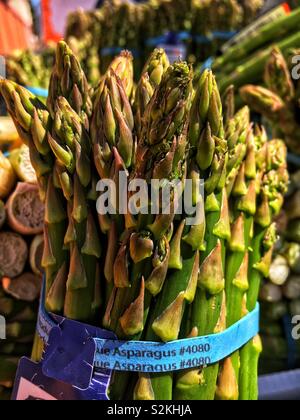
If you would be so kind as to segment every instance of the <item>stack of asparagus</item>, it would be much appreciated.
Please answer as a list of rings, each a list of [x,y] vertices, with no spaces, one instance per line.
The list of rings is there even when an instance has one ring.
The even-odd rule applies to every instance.
[[[141,71],[140,61],[145,59],[150,50],[160,42],[155,40],[170,32],[177,34],[187,45],[188,55],[191,62],[200,61],[206,57],[215,53],[225,40],[220,34],[227,32],[237,31],[250,21],[254,19],[263,4],[261,0],[242,1],[234,0],[224,0],[220,1],[208,0],[184,0],[179,2],[174,0],[151,0],[141,3],[134,3],[128,0],[106,0],[101,8],[93,12],[78,11],[69,16],[66,34],[67,41],[70,36],[80,39],[88,32],[92,34],[93,44],[104,56],[101,60],[101,67],[102,73],[106,71],[110,62],[120,48],[128,48],[136,57],[135,64],[137,71]],[[218,33],[215,42],[210,42],[213,32]]]
[[[300,154],[300,124],[299,120],[300,106],[300,87],[299,78],[293,79],[293,66],[297,66],[294,58],[299,56],[300,51],[291,51],[287,60],[283,56],[279,48],[274,48],[265,68],[265,74],[264,79],[267,89],[259,86],[247,85],[241,89],[241,96],[250,107],[255,111],[261,114],[271,122],[275,134],[284,138],[288,147],[296,154]]]
[[[300,172],[295,172],[291,177],[291,182],[285,206],[277,221],[278,231],[280,238],[275,250],[275,254],[273,262],[271,266],[269,279],[265,281],[261,289],[260,298],[262,302],[262,336],[264,344],[264,352],[262,358],[261,368],[263,372],[277,371],[300,367],[300,349],[297,341],[291,342],[288,336],[290,335],[292,326],[291,319],[300,314],[300,251],[299,220],[300,215],[299,210],[299,188]]]
[[[42,235],[44,214],[44,208],[39,199],[35,173],[30,164],[29,153],[25,145],[22,148],[14,151],[9,160],[0,153],[0,280],[0,315],[6,319],[6,340],[0,341],[0,400],[9,398],[19,358],[25,355],[30,356],[34,336],[39,293],[40,292],[42,271],[41,264],[41,258],[43,250],[43,239]],[[15,187],[17,180],[19,184]]]
[[[263,358],[262,370],[266,372],[286,369],[290,367],[296,367],[299,362],[299,350],[294,342],[294,349],[288,355],[288,342],[287,335],[290,335],[291,320],[287,316],[299,315],[299,282],[297,265],[299,242],[299,173],[295,172],[291,177],[292,181],[284,211],[280,217],[278,223],[281,235],[281,239],[278,244],[272,265],[269,280],[265,282],[260,293],[263,309],[262,328],[265,351]],[[294,57],[299,56],[299,51],[291,50],[285,59],[280,50],[276,47],[271,52],[265,67],[264,80],[266,87],[261,86],[247,85],[241,88],[241,97],[252,109],[260,114],[270,122],[274,135],[282,137],[291,151],[300,154],[299,139],[299,81],[293,78]],[[291,23],[299,15],[299,11],[286,20]],[[294,172],[294,168],[291,164],[290,171]],[[294,359],[288,364],[289,357]],[[286,319],[286,328],[284,328],[284,319]]]
[[[298,25],[300,14],[300,8],[298,7],[289,14],[284,14],[275,21],[268,23],[252,32],[242,41],[226,50],[224,54],[215,60],[213,67],[214,72],[217,74],[217,78],[220,82],[220,88],[222,92],[228,87],[233,84],[238,88],[248,83],[254,83],[261,82],[263,71],[271,53],[275,42],[286,58],[289,54],[291,49],[300,48],[300,35],[298,29]]]
[[[197,62],[204,61],[207,57],[215,55],[228,38],[222,37],[222,33],[230,32],[234,32],[243,27],[243,19],[244,15],[242,7],[237,0],[229,0],[214,2],[205,0],[207,1],[199,1],[195,2],[193,29],[193,33],[195,37],[195,54]],[[212,42],[208,42],[210,38]]]
[[[55,46],[49,44],[41,50],[32,50],[16,51],[10,56],[6,58],[7,77],[11,80],[21,85],[26,86],[43,88],[47,89],[55,59]],[[90,83],[93,87],[98,82],[100,75],[100,61],[97,46],[94,44],[91,33],[88,31],[79,38],[72,36],[68,38],[69,45],[74,51],[78,57]]]
[[[267,141],[265,130],[252,127],[248,107],[234,113],[233,91],[228,91],[224,113],[217,84],[211,71],[204,72],[200,79],[194,79],[192,69],[184,62],[169,63],[163,50],[155,50],[147,62],[134,93],[132,56],[125,51],[112,62],[91,99],[86,78],[74,53],[64,42],[60,42],[57,49],[55,66],[51,78],[47,108],[18,84],[6,80],[0,81],[0,89],[18,131],[29,147],[33,165],[37,174],[41,197],[45,202],[45,243],[43,261],[46,277],[46,306],[48,310],[63,314],[72,319],[94,323],[112,331],[121,339],[165,342],[219,332],[229,327],[255,308],[261,279],[267,275],[276,238],[272,219],[280,211],[287,185],[286,148],[280,140]],[[258,336],[239,352],[217,365],[188,370],[180,373],[141,375],[115,372],[110,389],[111,399],[157,400],[186,399],[215,399],[232,400],[257,398],[257,367],[261,344]],[[132,195],[125,201],[112,200],[110,215],[102,214],[101,210],[108,197],[106,192],[100,193],[96,214],[96,184],[99,179],[114,181],[118,193],[126,189],[120,183],[120,171],[131,181],[144,180],[149,187],[144,192],[148,202],[136,214],[132,212]],[[184,185],[187,179],[193,183],[192,202],[196,209],[197,223],[190,227],[187,222],[188,214],[177,215],[177,184]],[[153,178],[171,186],[171,201],[168,212],[160,195],[157,203],[158,215],[151,215],[150,183]],[[33,356],[37,360],[41,356],[42,344],[37,338]],[[204,179],[204,194],[198,191],[199,180]]]
[[[50,45],[41,50],[36,52],[32,50],[16,51],[6,59],[7,77],[11,80],[25,86],[33,86],[47,89],[51,72],[54,62],[54,47]]]
[[[89,83],[94,87],[101,73],[105,73],[111,61],[124,48],[129,49],[135,57],[135,71],[138,76],[142,69],[142,64],[146,61],[147,55],[158,42],[155,39],[170,32],[180,34],[179,39],[183,39],[187,47],[187,57],[190,62],[201,62],[208,56],[215,54],[226,39],[222,36],[223,32],[237,31],[256,16],[262,4],[261,0],[244,1],[232,0],[224,0],[216,2],[212,0],[181,0],[152,0],[136,4],[128,0],[106,0],[100,9],[93,11],[85,11],[81,9],[69,15],[66,29],[65,38],[79,59]],[[25,50],[16,52],[7,58],[7,74],[9,79],[24,86],[47,88],[55,55],[53,45],[48,45],[40,51]],[[149,48],[146,40],[153,40]],[[214,40],[211,35],[217,34]]]

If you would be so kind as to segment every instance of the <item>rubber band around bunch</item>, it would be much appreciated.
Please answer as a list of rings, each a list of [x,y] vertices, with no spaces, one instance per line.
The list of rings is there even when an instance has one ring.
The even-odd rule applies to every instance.
[[[96,328],[96,337],[87,337],[95,342],[94,368],[122,371],[147,373],[156,372],[172,372],[214,364],[226,358],[240,349],[259,333],[259,303],[254,310],[237,323],[223,332],[209,336],[183,339],[166,343],[158,342],[132,341],[122,341],[115,338],[107,339],[108,334],[114,337],[114,333]],[[62,338],[64,333],[63,328],[65,322],[74,324],[74,331],[80,325],[84,331],[87,326],[79,322],[68,320],[62,317],[48,313],[45,308],[44,303],[45,292],[43,287],[37,326],[37,332],[47,347],[48,342],[52,329],[61,328]],[[98,338],[103,336],[103,330],[106,338]],[[44,355],[47,359],[47,349]]]

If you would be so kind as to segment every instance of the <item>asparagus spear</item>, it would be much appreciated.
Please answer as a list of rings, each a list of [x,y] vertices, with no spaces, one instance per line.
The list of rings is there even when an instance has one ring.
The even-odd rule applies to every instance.
[[[255,144],[253,133],[251,129],[249,131],[249,120],[248,123],[248,130],[246,139],[247,153],[240,166],[233,186],[230,204],[230,209],[232,220],[231,233],[231,237],[226,255],[226,268],[225,272],[226,286],[226,324],[228,328],[238,321],[242,317],[243,305],[243,297],[245,292],[248,288],[248,275],[247,277],[249,255],[248,252],[252,230],[253,222],[253,217],[256,211],[256,169],[255,154],[262,144]],[[224,361],[219,372],[218,383],[216,393],[216,398],[223,400],[238,400],[239,353],[237,352]]]
[[[281,52],[276,46],[272,51],[270,58],[266,65],[264,78],[269,89],[276,94],[283,100],[286,102],[293,100],[295,96],[295,91],[291,75],[289,70],[288,65]]]
[[[276,22],[272,22],[265,25],[257,31],[249,35],[245,41],[233,46],[214,62],[213,70],[222,69],[227,63],[234,61],[240,61],[248,56],[252,51],[256,50],[269,42],[274,42],[274,39],[279,39],[284,37],[295,29],[298,23],[300,15],[300,10],[298,8],[290,14],[281,16]]]
[[[167,55],[163,49],[155,49],[147,61],[142,72],[142,74],[136,90],[134,105],[135,115],[135,124],[138,137],[141,135],[142,119],[145,112],[146,108],[152,97],[155,89],[160,83],[163,76],[165,72],[169,66],[169,61]]]

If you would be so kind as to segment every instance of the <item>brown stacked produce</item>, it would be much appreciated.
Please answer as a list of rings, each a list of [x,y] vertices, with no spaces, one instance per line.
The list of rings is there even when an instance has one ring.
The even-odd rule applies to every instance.
[[[41,261],[43,245],[44,206],[40,200],[35,174],[30,164],[28,147],[23,147],[14,151],[9,160],[0,151],[0,291],[0,315],[6,320],[6,339],[0,341],[0,400],[9,398],[19,358],[25,355],[30,356],[35,329],[38,301],[42,279]]]

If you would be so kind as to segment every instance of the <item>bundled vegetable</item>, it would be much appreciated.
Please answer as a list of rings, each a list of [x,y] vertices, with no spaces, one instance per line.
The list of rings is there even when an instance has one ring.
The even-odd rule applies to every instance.
[[[193,81],[193,71],[187,63],[179,61],[170,66],[163,50],[155,50],[147,62],[134,95],[133,90],[132,56],[127,52],[121,53],[110,65],[91,99],[88,83],[78,60],[66,43],[59,42],[46,107],[21,87],[7,80],[0,81],[0,89],[20,134],[30,149],[30,156],[37,175],[40,194],[45,204],[44,248],[42,262],[46,279],[46,309],[78,321],[94,323],[112,331],[121,339],[166,342],[222,332],[255,308],[262,276],[267,276],[274,239],[272,220],[281,208],[287,183],[286,150],[280,139],[267,142],[265,131],[252,126],[247,106],[235,114],[231,91],[227,92],[225,116],[217,83],[211,71],[207,71]],[[246,347],[219,364],[188,369],[178,373],[150,374],[114,373],[109,393],[112,399],[161,400],[215,400],[257,399],[257,363],[260,350],[259,339],[255,338]],[[180,188],[187,191],[190,183],[192,208],[179,211]],[[41,248],[41,238],[37,237],[31,247],[30,260],[35,272],[41,269],[36,257]],[[40,359],[43,344],[37,338],[33,356]],[[132,187],[142,181],[144,186],[137,200]],[[116,199],[111,198],[103,185],[114,185]],[[5,288],[15,294],[13,284],[5,279]],[[165,203],[164,191],[168,186],[170,202]],[[17,323],[12,329],[12,334],[20,334]],[[158,196],[153,196],[153,181],[158,182],[154,188]],[[102,211],[109,201],[109,213]],[[199,190],[202,178],[204,191]],[[17,284],[24,284],[21,276]]]
[[[175,34],[175,38],[186,45],[188,58],[190,62],[200,61],[216,53],[221,45],[236,31],[255,19],[262,6],[262,0],[241,1],[235,0],[223,0],[218,2],[211,0],[151,0],[141,3],[135,3],[128,0],[124,1],[118,0],[105,0],[101,8],[94,11],[76,11],[69,16],[65,37],[68,43],[71,37],[80,40],[87,38],[91,40],[92,49],[97,49],[100,58],[102,73],[105,73],[113,58],[124,48],[129,49],[135,57],[135,70],[139,75],[142,68],[142,64],[150,50],[161,43],[161,37],[169,33]],[[83,51],[83,55],[92,53]]]
[[[7,74],[8,78],[24,86],[33,86],[43,88],[47,88],[52,68],[54,64],[54,53],[55,49],[52,44],[39,51],[26,50],[22,51],[15,51],[11,56],[7,57],[6,65],[7,67]]]

